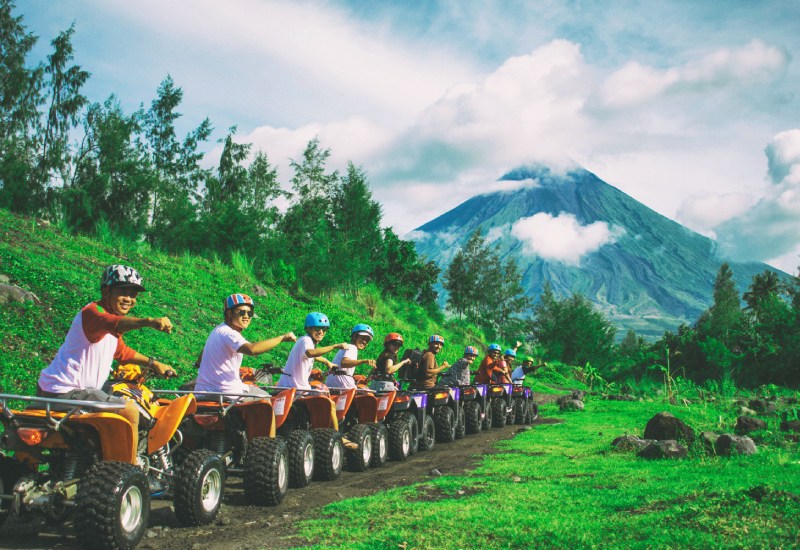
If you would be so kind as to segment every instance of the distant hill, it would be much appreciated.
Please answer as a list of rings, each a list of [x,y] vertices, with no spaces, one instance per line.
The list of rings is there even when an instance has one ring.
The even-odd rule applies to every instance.
[[[720,266],[725,260],[718,256],[715,242],[657,213],[584,169],[576,169],[560,175],[543,166],[518,168],[504,175],[499,181],[520,182],[515,190],[489,193],[476,196],[418,228],[413,235],[418,251],[445,269],[459,248],[476,228],[481,227],[484,235],[498,247],[502,257],[515,256],[523,274],[523,285],[529,295],[537,299],[547,280],[558,297],[580,292],[595,303],[622,333],[631,328],[643,336],[658,337],[666,330],[673,330],[682,322],[693,323],[713,301],[713,283]],[[581,257],[578,264],[561,261],[531,252],[512,232],[515,223],[540,213],[568,220],[571,215],[581,227],[604,221],[612,236],[609,242]],[[754,275],[767,269],[778,272],[783,278],[786,274],[760,262],[738,263],[729,261],[740,292],[746,290]]]

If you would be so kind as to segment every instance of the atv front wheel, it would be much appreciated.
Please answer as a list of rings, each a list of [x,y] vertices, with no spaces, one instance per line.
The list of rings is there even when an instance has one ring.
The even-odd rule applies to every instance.
[[[372,434],[368,425],[362,424],[356,424],[347,435],[347,439],[358,445],[358,449],[346,449],[346,462],[347,466],[350,471],[359,472],[365,471],[369,466],[372,456]]]
[[[410,421],[402,416],[393,421],[390,425],[389,430],[389,455],[391,459],[401,461],[406,460],[411,452],[411,444],[412,438]]]
[[[484,417],[482,421],[482,426],[483,430],[489,430],[493,425],[493,417],[492,410],[491,401],[487,401],[485,405],[485,412]]]
[[[140,469],[128,463],[105,461],[96,464],[89,469],[79,483],[77,489],[75,528],[81,546],[91,548],[132,549],[141,541],[148,524],[150,509],[150,498],[147,478]]]
[[[419,439],[420,428],[419,423],[415,414],[409,413],[404,413],[400,417],[405,417],[409,425],[411,437],[411,445],[409,451],[409,455],[413,455],[417,453],[419,449]]]
[[[245,499],[252,504],[266,506],[273,506],[279,504],[287,493],[289,484],[289,471],[288,448],[286,442],[281,438],[258,437],[249,442],[244,468],[244,475],[243,482]]]
[[[388,459],[389,447],[389,435],[386,426],[382,423],[369,424],[371,430],[372,438],[372,456],[370,466],[374,468],[383,466]]]
[[[433,419],[430,415],[426,415],[421,430],[418,447],[420,451],[429,451],[433,449],[436,439],[436,430]]]
[[[492,422],[492,426],[500,428],[504,427],[506,423],[507,410],[506,403],[504,399],[499,398],[491,400],[492,415],[493,417]]]
[[[469,401],[464,405],[465,429],[466,434],[475,434],[480,433],[482,426],[480,415],[480,404],[475,401]]]
[[[465,412],[463,406],[458,406],[456,410],[456,425],[454,437],[456,440],[461,439],[465,436],[466,431],[465,422]]]
[[[210,524],[216,517],[223,498],[225,482],[225,467],[218,455],[208,449],[200,449],[190,453],[176,471],[174,503],[175,513],[179,522],[185,526],[198,526]]]
[[[316,429],[312,431],[316,456],[316,461],[314,471],[314,480],[331,481],[336,479],[341,475],[344,459],[344,448],[341,435],[338,431],[328,428]]]
[[[437,409],[434,415],[436,442],[450,442],[454,440],[456,428],[453,410],[448,406],[442,406]]]
[[[289,477],[289,483],[291,487],[298,488],[308,487],[313,477],[315,465],[315,441],[311,433],[305,430],[296,430],[290,433],[288,441]]]

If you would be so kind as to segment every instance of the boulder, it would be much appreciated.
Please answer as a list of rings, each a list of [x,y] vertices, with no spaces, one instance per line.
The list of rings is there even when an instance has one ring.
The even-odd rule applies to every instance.
[[[567,410],[574,410],[583,411],[585,408],[583,401],[575,399],[571,399],[561,399],[558,401],[560,410],[564,411]]]
[[[668,412],[661,412],[649,420],[645,428],[644,435],[644,439],[667,440],[672,440],[683,441],[687,443],[692,443],[695,439],[694,430],[679,419]]]
[[[707,451],[715,451],[716,447],[715,448],[716,442],[720,436],[714,432],[708,431],[704,431],[699,434],[699,439],[702,443],[704,447]]]
[[[647,459],[658,459],[669,458],[674,459],[685,458],[688,454],[688,449],[674,440],[663,440],[659,441],[654,441],[650,443],[643,449],[637,453],[638,456]]]
[[[643,449],[655,440],[645,440],[633,435],[626,435],[615,438],[610,445],[621,451],[639,451]]]
[[[610,395],[606,396],[607,401],[608,400],[617,401],[638,401],[638,398],[632,395]]]
[[[747,416],[741,416],[737,418],[736,426],[734,430],[737,435],[745,435],[755,431],[766,429],[767,425],[765,421],[761,419]]]
[[[721,456],[729,456],[733,454],[751,455],[757,453],[757,448],[753,440],[749,437],[730,434],[723,434],[718,437],[715,446],[716,453]]]
[[[772,415],[776,414],[777,406],[775,402],[764,399],[753,399],[748,403],[748,407],[756,411],[760,414],[765,415]]]
[[[800,433],[800,420],[783,420],[780,425],[780,429],[783,431]]]
[[[259,285],[255,285],[253,289],[252,293],[254,296],[263,297],[267,296],[267,292],[266,291],[263,287]]]
[[[0,304],[3,304],[11,302],[19,302],[32,301],[36,303],[40,302],[39,298],[33,293],[14,285],[2,283],[0,283]]]
[[[742,416],[754,416],[758,413],[756,411],[744,406],[741,406],[739,410],[739,414]]]

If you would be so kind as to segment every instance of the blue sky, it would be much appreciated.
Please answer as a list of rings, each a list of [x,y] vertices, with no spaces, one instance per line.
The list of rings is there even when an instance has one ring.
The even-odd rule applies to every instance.
[[[424,1],[363,1],[169,0],[18,0],[17,6],[30,30],[41,37],[35,58],[46,57],[52,37],[75,22],[76,61],[93,74],[84,92],[93,101],[102,101],[114,92],[128,111],[150,102],[160,81],[169,73],[184,91],[183,132],[210,117],[218,139],[235,123],[239,136],[267,153],[285,181],[289,179],[288,158],[299,158],[306,142],[315,136],[332,151],[331,168],[344,168],[349,159],[366,169],[375,197],[384,204],[384,221],[403,234],[478,193],[503,188],[495,179],[514,166],[538,161],[565,168],[576,162],[660,213],[717,239],[724,254],[738,260],[763,260],[792,273],[800,262],[800,2],[792,1]],[[532,242],[572,228],[561,241],[565,257],[603,245],[603,239],[580,243],[594,232],[556,216],[515,228],[513,235]],[[208,163],[216,159],[218,144],[208,144]]]

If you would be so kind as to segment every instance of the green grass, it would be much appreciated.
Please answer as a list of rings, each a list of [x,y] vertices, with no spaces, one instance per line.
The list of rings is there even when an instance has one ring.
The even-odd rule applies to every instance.
[[[559,413],[555,405],[543,406],[543,415],[564,419],[562,424],[541,425],[499,444],[502,453],[486,457],[478,469],[469,475],[442,477],[368,497],[333,503],[301,524],[300,534],[320,547],[380,548],[565,547],[592,548],[760,548],[796,547],[800,542],[797,523],[800,516],[800,456],[796,444],[789,448],[761,447],[754,457],[710,457],[693,448],[689,459],[652,461],[637,458],[634,454],[614,451],[609,442],[626,433],[641,435],[648,420],[661,410],[668,410],[698,430],[732,431],[732,416],[726,411],[706,406],[672,407],[653,402],[587,401],[585,412]]]
[[[484,338],[473,329],[457,324],[437,325],[420,306],[383,298],[375,288],[365,288],[355,296],[334,294],[330,296],[289,295],[283,288],[255,279],[250,261],[244,254],[234,254],[230,265],[216,258],[207,259],[189,254],[171,256],[152,249],[147,243],[126,241],[103,231],[97,239],[69,235],[61,228],[47,225],[0,209],[0,274],[8,275],[11,283],[33,292],[41,299],[41,303],[8,303],[0,306],[0,392],[33,395],[38,374],[54,357],[79,309],[99,296],[99,278],[105,266],[115,263],[131,264],[142,273],[148,293],[141,293],[132,315],[143,317],[168,316],[176,329],[171,336],[148,329],[126,333],[125,341],[143,354],[153,355],[176,368],[180,378],[174,382],[154,381],[156,387],[173,386],[195,376],[193,364],[212,328],[222,320],[221,310],[224,297],[234,292],[254,294],[256,285],[263,287],[267,296],[255,296],[257,317],[243,335],[253,341],[292,331],[302,336],[304,316],[310,311],[324,311],[331,320],[332,325],[323,345],[349,340],[350,328],[365,321],[374,328],[377,338],[361,356],[374,359],[381,352],[383,336],[389,332],[402,332],[409,347],[425,347],[429,333],[438,332],[449,342],[439,357],[452,362],[458,358],[467,343],[479,344]],[[283,366],[292,346],[284,344],[261,356],[244,360],[244,366],[257,366],[265,361]]]

